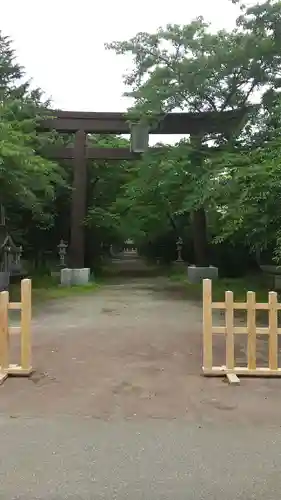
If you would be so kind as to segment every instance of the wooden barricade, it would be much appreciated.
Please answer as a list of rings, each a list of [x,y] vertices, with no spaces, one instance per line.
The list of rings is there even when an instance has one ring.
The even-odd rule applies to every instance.
[[[203,282],[203,374],[206,376],[217,376],[226,375],[230,383],[240,384],[237,375],[250,376],[281,376],[281,368],[278,367],[278,337],[281,333],[281,328],[278,328],[278,312],[281,308],[276,292],[269,292],[268,299],[268,303],[256,303],[255,293],[251,291],[247,291],[247,298],[246,302],[234,302],[233,291],[225,291],[225,302],[212,302],[212,281],[206,278]],[[224,366],[213,366],[213,334],[221,334],[225,336],[225,348],[226,358]],[[247,366],[241,367],[235,365],[235,355],[234,351],[235,343],[235,336],[241,334],[247,335]],[[269,346],[268,351],[268,367],[257,367],[257,335],[268,335]],[[268,310],[268,327],[256,327],[256,310]],[[218,310],[225,310],[225,326],[213,326],[212,313],[213,309]],[[247,314],[247,324],[244,326],[234,326],[234,310],[246,310]]]
[[[7,291],[0,292],[0,384],[6,379],[8,375],[21,376],[27,376],[32,373],[31,358],[31,279],[25,279],[21,281],[21,302],[9,302],[9,292]],[[14,364],[10,363],[10,334],[14,333],[20,335],[20,359],[19,364]],[[21,310],[21,321],[19,327],[9,327],[9,310]]]

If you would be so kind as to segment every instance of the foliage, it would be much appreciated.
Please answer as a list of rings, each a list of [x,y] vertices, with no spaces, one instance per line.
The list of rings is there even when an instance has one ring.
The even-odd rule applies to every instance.
[[[95,236],[105,244],[109,240],[114,241],[124,237],[121,233],[121,215],[115,208],[115,202],[117,197],[121,195],[123,188],[131,178],[132,164],[126,161],[116,161],[112,162],[106,161],[93,161],[90,163],[89,176],[89,192],[88,196],[89,202],[88,213],[86,223],[90,228],[95,228]],[[98,147],[120,148],[125,147],[129,148],[129,143],[127,140],[117,136],[97,136],[91,136],[90,140]]]
[[[211,33],[209,25],[201,16],[187,25],[168,25],[154,33],[139,33],[129,41],[111,43],[106,46],[120,54],[132,54],[135,69],[127,75],[125,82],[130,88],[128,95],[135,98],[136,104],[135,108],[142,114],[152,114],[180,109],[197,112],[208,111],[220,111],[245,106],[255,90],[268,90],[267,85],[279,86],[278,78],[280,69],[280,40],[277,35],[281,12],[280,2],[269,0],[263,4],[250,8],[243,8],[235,29],[229,32],[222,30],[216,33]]]
[[[204,242],[205,215],[208,223],[207,235],[210,242],[216,241],[217,247],[211,244],[209,256],[212,262],[220,261],[228,267],[239,259],[247,262],[248,248],[255,250],[274,246],[276,259],[281,260],[281,219],[275,205],[281,194],[280,175],[280,152],[281,18],[281,2],[270,0],[248,7],[238,0],[240,11],[234,30],[213,32],[202,16],[185,25],[169,25],[153,33],[139,33],[129,41],[109,43],[107,47],[120,55],[129,54],[133,57],[133,70],[126,76],[127,94],[135,100],[130,113],[134,119],[148,120],[152,125],[168,112],[180,110],[198,113],[198,124],[205,112],[215,112],[218,120],[222,112],[241,109],[243,118],[235,129],[231,123],[223,133],[207,134],[200,128],[191,136],[173,146],[162,145],[146,154],[138,161],[89,161],[88,207],[85,225],[87,236],[87,258],[89,264],[107,251],[111,244],[121,244],[126,238],[134,238],[144,254],[164,261],[175,257],[175,242],[179,235],[184,238],[184,250],[187,260],[193,259],[191,240]],[[73,140],[68,134],[56,135],[38,132],[38,123],[50,106],[39,89],[32,90],[23,70],[15,59],[10,40],[0,33],[0,199],[5,206],[10,225],[19,231],[31,254],[55,250],[60,238],[69,239],[72,169],[67,162],[59,164],[47,160],[45,152],[50,144],[67,144]],[[130,147],[127,140],[117,136],[92,135],[87,141],[101,147]],[[195,226],[195,214],[204,214],[202,226]]]
[[[24,74],[22,69],[15,60],[10,40],[0,33],[0,196],[1,204],[7,208],[8,218],[13,218],[13,214],[23,210],[29,212],[32,219],[48,222],[50,218],[50,204],[54,199],[57,187],[64,183],[62,171],[57,164],[46,159],[39,153],[49,140],[48,135],[39,134],[37,130],[38,119],[43,116],[48,103],[41,102],[42,92],[38,89],[30,90],[28,81],[23,83]],[[16,214],[17,225],[19,225],[19,216]]]
[[[132,180],[127,184],[125,194],[121,200],[117,200],[117,206],[120,211],[122,206],[127,215],[126,220],[130,219],[134,222],[135,238],[140,233],[146,235],[157,234],[165,229],[172,229],[179,235],[182,231],[182,220],[190,211],[207,203],[208,193],[206,184],[202,185],[202,176],[205,182],[206,173],[210,171],[206,162],[199,171],[192,161],[193,148],[188,142],[183,141],[177,145],[169,147],[165,146],[148,152],[135,166]]]
[[[217,240],[221,240],[229,236],[243,238],[253,249],[261,251],[275,244],[276,257],[280,258],[280,235],[280,229],[281,219],[279,213],[276,209],[276,201],[281,197],[281,166],[280,159],[281,151],[280,128],[270,131],[270,125],[267,129],[267,140],[264,140],[261,146],[256,146],[249,149],[228,152],[220,158],[221,166],[223,173],[217,180],[216,195],[218,213],[221,230]]]
[[[279,194],[279,136],[280,120],[275,110],[279,100],[281,63],[281,2],[273,0],[268,0],[263,3],[248,7],[239,2],[241,12],[232,31],[221,30],[214,33],[201,16],[187,25],[168,25],[154,33],[139,33],[128,41],[110,43],[106,47],[120,55],[129,54],[133,57],[133,70],[126,77],[125,82],[128,87],[127,95],[134,98],[132,113],[150,121],[158,118],[159,114],[179,110],[190,111],[200,114],[206,111],[222,112],[246,107],[250,104],[258,105],[247,110],[247,119],[242,120],[237,129],[230,129],[219,135],[199,133],[196,144],[180,144],[163,152],[163,156],[155,162],[150,155],[144,159],[128,193],[132,213],[136,213],[143,225],[151,229],[167,218],[168,209],[172,218],[195,211],[201,206],[206,210],[208,219],[213,223],[209,231],[219,241],[231,236],[254,246],[262,247],[273,241],[277,242],[276,253],[280,254],[281,242],[279,231],[280,222],[275,208],[276,198]],[[153,216],[147,213],[153,208]]]
[[[22,111],[20,101],[6,101],[0,105],[0,194],[1,200],[4,205],[8,205],[12,202],[30,210],[38,219],[44,217],[44,210],[47,200],[54,199],[55,187],[62,182],[62,174],[57,164],[49,161],[37,154],[34,148],[37,141],[35,136],[36,132],[36,122],[33,118],[21,119]]]

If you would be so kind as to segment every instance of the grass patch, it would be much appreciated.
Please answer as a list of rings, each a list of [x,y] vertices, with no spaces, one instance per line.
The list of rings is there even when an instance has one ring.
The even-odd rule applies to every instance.
[[[54,278],[50,276],[33,276],[32,279],[32,295],[33,303],[39,303],[44,301],[58,299],[63,298],[90,293],[96,290],[99,286],[99,284],[95,282],[91,282],[85,285],[80,285],[69,287],[63,287],[58,284],[58,279]],[[20,282],[15,284],[11,284],[9,288],[10,294],[10,301],[20,301]]]
[[[246,301],[246,297],[247,291],[254,291],[256,294],[256,300],[259,302],[268,302],[268,293],[270,290],[265,284],[262,279],[262,276],[258,275],[251,275],[241,278],[226,278],[220,279],[213,283],[213,301],[224,301],[225,291],[229,290],[233,291],[234,295],[234,300],[239,301]]]
[[[213,301],[224,301],[225,291],[229,290],[234,292],[234,300],[239,301],[245,301],[246,297],[247,291],[252,291],[256,292],[256,300],[259,302],[268,302],[268,293],[270,289],[265,282],[262,274],[256,274],[254,275],[249,275],[242,278],[223,278],[213,281]],[[187,271],[183,272],[183,270],[172,269],[169,277],[172,282],[182,284],[186,291],[187,298],[194,300],[202,300],[202,284],[192,284],[187,281]]]

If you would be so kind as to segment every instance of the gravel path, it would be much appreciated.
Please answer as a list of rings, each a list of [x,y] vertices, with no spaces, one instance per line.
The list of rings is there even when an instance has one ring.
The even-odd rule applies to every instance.
[[[34,366],[36,370],[30,380],[9,378],[0,389],[0,413],[30,416],[57,415],[77,415],[98,417],[108,419],[126,417],[184,418],[195,421],[213,420],[279,423],[281,411],[281,382],[277,380],[254,380],[244,379],[240,387],[230,387],[221,379],[206,379],[201,376],[201,344],[202,332],[200,304],[187,301],[179,289],[164,278],[130,280],[101,287],[96,293],[48,303],[34,319]]]
[[[8,379],[0,389],[1,467],[0,498],[28,500],[39,499],[80,499],[189,500],[278,499],[280,495],[281,437],[280,429],[281,401],[281,381],[243,379],[240,387],[230,387],[220,379],[206,379],[201,376],[201,305],[186,301],[179,289],[162,277],[111,283],[92,294],[49,303],[33,318],[35,374],[29,379]]]

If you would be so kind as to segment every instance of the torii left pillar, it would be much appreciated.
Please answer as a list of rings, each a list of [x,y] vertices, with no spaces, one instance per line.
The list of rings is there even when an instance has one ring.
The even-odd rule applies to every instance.
[[[75,136],[73,168],[73,188],[71,208],[71,219],[70,238],[69,259],[71,268],[79,270],[84,268],[85,260],[85,230],[84,223],[86,215],[87,189],[87,169],[86,146],[86,134],[84,130],[80,130],[76,132]]]

